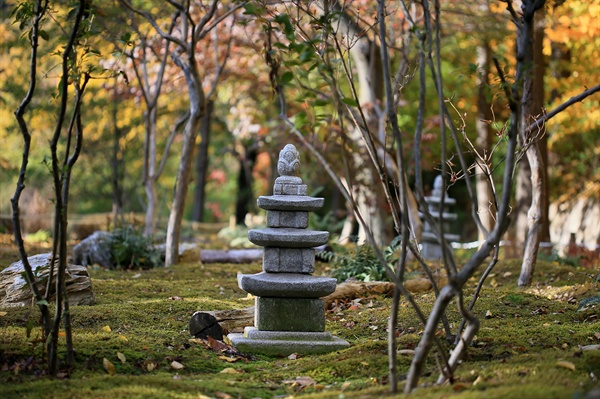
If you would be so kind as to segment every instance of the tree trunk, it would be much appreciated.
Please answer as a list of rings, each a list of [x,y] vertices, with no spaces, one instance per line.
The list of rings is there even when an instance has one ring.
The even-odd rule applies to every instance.
[[[544,173],[545,166],[539,149],[537,131],[528,132],[527,128],[535,117],[541,114],[540,98],[536,98],[536,94],[543,94],[543,90],[538,87],[543,84],[543,73],[535,69],[525,74],[523,86],[523,93],[521,101],[522,111],[520,134],[524,143],[531,143],[525,152],[530,168],[531,195],[532,199],[527,215],[527,234],[520,276],[518,282],[518,286],[527,286],[531,283],[537,258],[544,220],[547,216],[547,212],[544,206],[544,196],[546,191]],[[535,13],[532,26],[525,25],[524,29],[530,29],[525,36],[531,39],[524,44],[525,65],[531,65],[534,61],[534,51],[536,39],[538,47],[542,45],[543,36],[535,26],[542,25],[542,34],[544,29],[542,23],[544,16],[543,7]],[[541,80],[540,84],[536,87],[535,80]],[[539,36],[535,37],[536,29]],[[537,87],[538,93],[534,92]]]
[[[123,190],[121,180],[121,171],[123,159],[120,142],[123,132],[118,126],[117,122],[118,118],[118,103],[115,101],[112,108],[112,119],[114,131],[112,154],[110,162],[111,164],[111,177],[112,199],[112,216],[113,228],[122,225],[123,221]]]
[[[157,112],[156,101],[152,106],[148,105],[148,108],[145,114],[146,133],[144,158],[144,184],[147,200],[147,204],[145,218],[145,226],[144,235],[148,237],[155,233],[156,225],[156,217],[158,202],[156,190],[156,153],[157,149],[156,126]]]
[[[476,129],[477,133],[476,146],[477,151],[483,159],[477,160],[479,166],[476,171],[477,210],[484,228],[489,232],[493,229],[496,215],[496,209],[491,186],[489,180],[490,171],[487,166],[492,161],[487,159],[491,151],[492,135],[491,123],[487,121],[492,121],[493,117],[490,102],[486,99],[489,92],[489,82],[488,77],[490,70],[490,54],[489,45],[484,37],[484,43],[477,47],[477,58],[478,72],[477,76],[478,84],[478,113],[476,123]],[[479,228],[478,235],[478,239],[481,244],[485,239],[485,233]]]
[[[208,100],[206,104],[206,112],[202,120],[200,131],[201,139],[198,148],[198,153],[196,159],[196,182],[192,215],[192,220],[198,222],[202,222],[204,218],[204,207],[206,200],[205,195],[208,167],[208,149],[209,145],[211,121],[214,107],[214,100]]]
[[[185,76],[188,87],[190,107],[190,116],[186,124],[183,137],[181,157],[176,177],[174,197],[168,221],[167,230],[165,258],[165,266],[170,266],[178,263],[178,250],[181,226],[189,183],[193,155],[195,142],[205,110],[206,104],[202,83],[198,69],[198,65],[194,57],[193,50],[190,54],[185,54],[189,57],[184,61],[177,57],[175,60],[176,64],[181,68]]]
[[[253,186],[253,176],[252,174],[258,153],[258,145],[254,142],[248,146],[244,146],[242,154],[239,154],[239,163],[238,186],[235,211],[235,219],[237,225],[244,225],[246,215],[251,209],[254,201]]]

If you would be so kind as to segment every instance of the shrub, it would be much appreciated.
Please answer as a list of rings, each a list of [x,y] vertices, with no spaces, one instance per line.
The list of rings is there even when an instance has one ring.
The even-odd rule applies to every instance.
[[[113,258],[115,266],[125,269],[148,269],[158,266],[162,264],[162,255],[161,251],[153,246],[151,238],[143,236],[141,232],[137,231],[134,227],[129,226],[125,228],[116,229],[112,232],[111,239],[111,246]]]

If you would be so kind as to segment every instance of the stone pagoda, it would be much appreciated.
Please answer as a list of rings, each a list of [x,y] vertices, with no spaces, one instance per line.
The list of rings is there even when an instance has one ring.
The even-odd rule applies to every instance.
[[[329,232],[307,230],[309,212],[323,207],[324,199],[307,196],[307,187],[298,176],[300,167],[299,154],[293,145],[289,144],[280,152],[277,169],[280,176],[274,182],[273,196],[259,196],[257,205],[267,211],[267,228],[250,230],[247,237],[255,244],[264,247],[263,272],[250,275],[238,274],[238,283],[240,288],[256,297],[254,327],[246,327],[243,334],[229,334],[228,337],[236,348],[243,352],[285,356],[293,353],[310,354],[328,352],[348,347],[349,343],[325,331],[325,316],[324,301],[320,298],[334,292],[336,287],[336,280],[332,278],[313,276],[315,256],[314,247],[328,243]]]
[[[447,242],[457,242],[459,239],[459,235],[447,233],[450,227],[450,223],[456,220],[458,214],[449,212],[448,208],[456,203],[456,200],[446,195],[444,199],[444,203],[443,210],[441,201],[442,197],[443,183],[442,176],[438,175],[435,179],[431,196],[424,197],[431,215],[437,222],[442,216],[444,231],[444,237]],[[441,244],[430,223],[425,220],[422,236],[422,243],[421,254],[424,259],[431,260],[441,260],[443,257]]]

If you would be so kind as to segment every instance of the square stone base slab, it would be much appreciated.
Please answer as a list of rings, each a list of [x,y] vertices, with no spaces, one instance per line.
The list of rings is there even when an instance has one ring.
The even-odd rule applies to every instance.
[[[334,336],[328,332],[291,332],[261,331],[253,327],[246,327],[244,334],[229,334],[228,337],[234,346],[241,352],[267,355],[272,356],[287,356],[293,353],[300,354],[318,354],[327,353],[343,349],[349,347],[349,342]]]
[[[262,331],[308,332],[323,332],[325,328],[325,318],[324,303],[322,299],[288,298],[257,297],[255,301],[255,326]]]

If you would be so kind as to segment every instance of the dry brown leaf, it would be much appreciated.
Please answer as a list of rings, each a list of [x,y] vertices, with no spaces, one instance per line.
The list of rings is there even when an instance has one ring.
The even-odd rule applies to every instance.
[[[115,375],[116,373],[116,369],[113,363],[108,360],[107,358],[103,358],[103,366],[106,371],[109,375]]]
[[[119,359],[123,364],[126,363],[126,358],[124,354],[120,352],[117,352],[117,356]]]
[[[171,367],[172,368],[176,370],[180,370],[184,368],[185,366],[182,364],[176,361],[172,361],[170,365]]]
[[[207,341],[210,348],[215,351],[223,351],[229,349],[231,347],[221,341],[215,339],[209,336],[208,337]]]
[[[596,339],[600,340],[600,332],[596,333],[594,335]]]
[[[556,364],[556,366],[568,369],[572,371],[575,371],[576,369],[575,365],[571,362],[567,361],[558,361]]]

